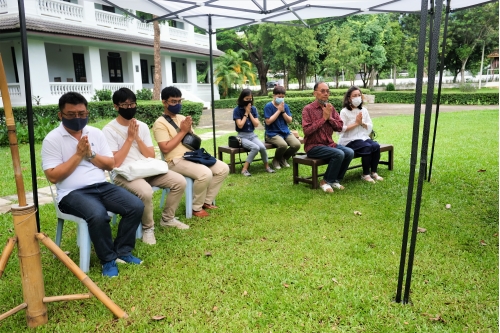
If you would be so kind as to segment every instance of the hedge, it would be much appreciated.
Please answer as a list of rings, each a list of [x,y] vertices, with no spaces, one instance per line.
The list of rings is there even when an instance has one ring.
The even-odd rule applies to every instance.
[[[59,120],[57,115],[59,111],[58,105],[44,105],[42,106],[33,106],[34,121],[34,132],[35,142],[42,142],[45,136],[53,129],[59,125]],[[160,101],[138,101],[137,113],[136,118],[146,123],[151,128],[156,119],[163,113],[164,108]],[[89,102],[88,107],[90,119],[113,118],[117,117],[117,111],[115,110],[111,101],[103,101],[101,102]],[[16,125],[17,137],[19,143],[28,143],[29,139],[27,125],[27,115],[26,106],[12,108]],[[199,103],[184,101],[182,105],[182,115],[190,115],[193,119],[193,124],[198,126],[203,109],[203,103]],[[0,107],[0,146],[9,145],[8,136],[5,119],[4,109]]]
[[[231,109],[235,107],[236,107],[238,98],[226,98],[228,99],[224,99],[216,100],[214,101],[215,109],[226,109],[230,108]],[[257,96],[253,96],[254,101],[261,100],[265,100],[266,102],[270,101],[269,97],[265,96]]]
[[[314,90],[307,90],[299,91],[293,90],[290,90],[286,91],[286,98],[301,97],[312,97],[313,95]],[[334,89],[330,88],[330,97],[344,97],[344,96],[347,91],[347,89]],[[364,94],[371,94],[370,89],[360,88],[361,92]],[[273,96],[272,90],[268,93],[268,97],[272,98]]]
[[[448,93],[442,90],[440,104],[461,105],[499,105],[499,94],[495,92],[452,92]],[[375,95],[375,103],[385,103],[408,104],[414,104],[415,100],[415,91],[376,91],[370,93]],[[433,103],[437,103],[437,91],[433,96]],[[422,93],[422,103],[425,103],[426,99],[426,93]]]

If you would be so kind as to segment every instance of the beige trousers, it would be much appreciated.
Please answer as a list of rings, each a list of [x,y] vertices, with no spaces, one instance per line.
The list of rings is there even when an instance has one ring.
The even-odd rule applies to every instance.
[[[219,160],[212,166],[208,167],[201,164],[188,161],[181,158],[174,158],[169,164],[169,170],[172,170],[190,178],[194,179],[193,200],[193,210],[200,211],[204,203],[211,204],[215,199],[221,187],[224,180],[227,176],[229,172],[229,168],[227,164]]]
[[[175,213],[179,205],[186,186],[186,180],[182,175],[174,171],[170,170],[165,174],[162,174],[142,179],[137,179],[132,181],[128,181],[124,178],[118,175],[114,178],[114,183],[119,186],[123,187],[141,199],[144,205],[144,212],[142,218],[142,227],[145,229],[154,228],[153,210],[154,211],[152,199],[153,194],[152,187],[169,188],[170,192],[167,196],[162,214],[162,220],[168,221],[175,217]]]

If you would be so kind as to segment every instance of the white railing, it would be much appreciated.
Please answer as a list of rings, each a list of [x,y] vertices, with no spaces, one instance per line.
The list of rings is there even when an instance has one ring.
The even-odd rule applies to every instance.
[[[108,12],[99,10],[95,10],[95,16],[97,24],[109,27],[110,27],[127,30],[130,19],[123,15]]]
[[[41,14],[51,16],[57,17],[61,17],[73,20],[83,20],[83,7],[75,4],[61,1],[47,0],[38,0],[38,4]]]
[[[204,35],[195,33],[194,36],[194,43],[203,47],[208,47],[209,45],[209,39],[208,35]]]
[[[154,34],[153,25],[153,23],[145,23],[138,21],[137,24],[137,28],[139,33],[152,34]]]
[[[22,97],[21,96],[21,89],[20,84],[16,83],[14,84],[8,84],[8,91],[10,98]],[[1,90],[0,92],[0,98],[1,96]]]
[[[182,41],[187,41],[188,39],[188,31],[186,30],[179,29],[177,28],[169,27],[169,35],[170,39]]]
[[[0,8],[3,8],[7,7],[7,0],[0,0]]]
[[[93,94],[92,83],[69,82],[63,83],[56,83],[50,82],[50,90],[52,95],[57,95],[59,96],[64,94],[68,92],[77,92],[83,95],[88,95]]]
[[[103,89],[107,89],[112,91],[113,92],[114,92],[123,87],[125,87],[133,91],[134,91],[134,84],[133,82],[131,83],[103,83]]]

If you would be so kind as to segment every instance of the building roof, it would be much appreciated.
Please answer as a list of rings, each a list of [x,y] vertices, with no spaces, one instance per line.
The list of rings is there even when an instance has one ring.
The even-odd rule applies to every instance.
[[[115,42],[148,46],[153,47],[153,39],[111,30],[101,29],[91,27],[65,23],[64,21],[53,21],[31,16],[26,16],[26,27],[27,31],[48,33],[54,35],[76,36],[101,40],[106,40]],[[209,56],[210,50],[206,48],[166,41],[161,41],[161,49],[181,53]],[[18,15],[6,15],[1,17],[0,24],[0,31],[5,30],[19,30],[20,27]],[[221,50],[213,50],[213,56],[220,56],[224,54]]]
[[[487,55],[487,58],[498,58],[499,56],[499,49],[495,49],[491,54]]]

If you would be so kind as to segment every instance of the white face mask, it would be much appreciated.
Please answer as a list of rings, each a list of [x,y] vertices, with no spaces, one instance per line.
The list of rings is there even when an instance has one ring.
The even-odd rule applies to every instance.
[[[356,97],[352,98],[351,103],[353,106],[358,107],[362,102],[362,100],[360,96],[358,97]]]

